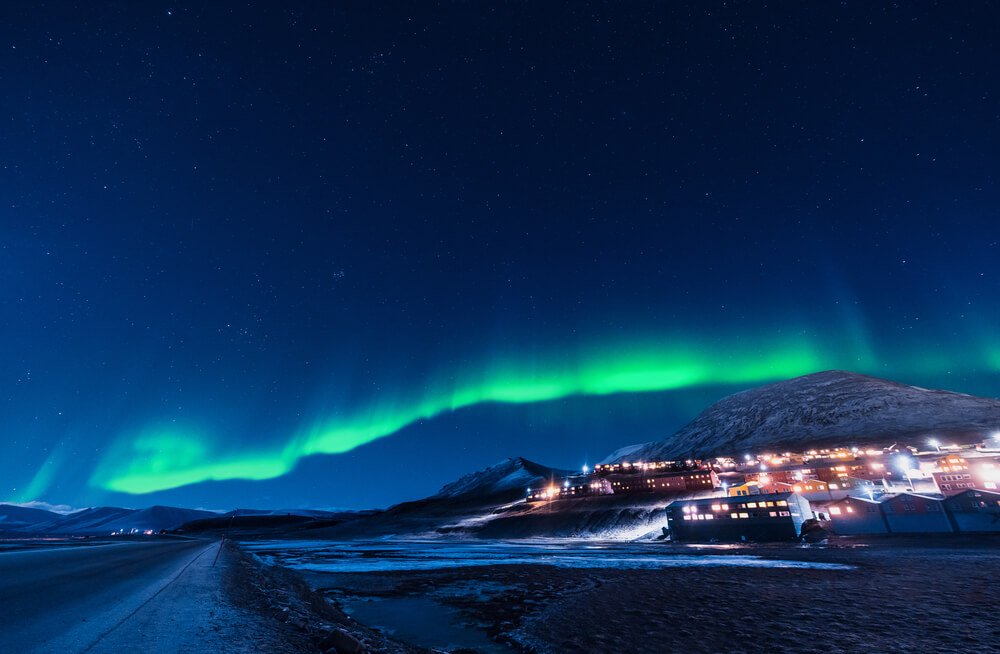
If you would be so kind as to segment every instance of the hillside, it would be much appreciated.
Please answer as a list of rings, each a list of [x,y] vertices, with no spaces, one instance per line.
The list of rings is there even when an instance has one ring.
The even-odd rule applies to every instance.
[[[527,487],[571,474],[570,472],[547,467],[520,457],[513,457],[482,470],[467,474],[441,488],[433,498],[445,498],[455,500],[471,500],[487,498],[507,498],[512,499],[524,496]]]
[[[61,518],[59,514],[47,510],[8,504],[0,504],[0,532],[7,531],[25,530]]]
[[[628,460],[671,460],[819,446],[832,444],[857,445],[902,441],[923,445],[930,436],[941,438],[1000,430],[1000,400],[983,398],[946,391],[925,389],[845,371],[826,371],[771,384],[732,395],[713,404],[673,436],[662,441],[624,447],[609,456],[604,462]]]
[[[108,535],[116,533],[169,530],[187,522],[217,515],[209,511],[162,506],[155,506],[139,510],[116,507],[92,507],[64,515],[37,509],[29,509],[8,505],[0,505],[0,530],[36,534],[61,535]]]

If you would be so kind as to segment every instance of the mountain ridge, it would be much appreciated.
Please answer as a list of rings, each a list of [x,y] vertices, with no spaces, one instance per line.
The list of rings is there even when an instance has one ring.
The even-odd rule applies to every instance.
[[[941,390],[932,390],[844,370],[829,370],[753,388],[720,399],[668,439],[620,448],[608,456],[603,463],[631,460],[669,460],[739,455],[743,452],[833,445],[858,445],[882,443],[896,439],[909,439],[915,442],[934,436],[956,436],[1000,429],[1000,400]]]

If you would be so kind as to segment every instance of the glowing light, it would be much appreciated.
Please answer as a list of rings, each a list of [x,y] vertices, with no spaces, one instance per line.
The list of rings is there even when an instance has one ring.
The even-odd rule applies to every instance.
[[[339,454],[397,432],[416,422],[482,403],[535,403],[573,396],[664,391],[706,384],[742,384],[777,380],[833,367],[808,341],[780,345],[749,347],[722,357],[716,349],[695,343],[682,347],[645,345],[592,351],[544,365],[508,360],[485,366],[473,374],[451,375],[447,383],[430,379],[423,394],[409,400],[387,395],[348,415],[318,420],[279,446],[247,451],[204,435],[177,430],[123,437],[92,475],[91,483],[108,490],[137,494],[153,492],[205,481],[235,479],[260,480],[288,474],[302,458],[317,454]]]

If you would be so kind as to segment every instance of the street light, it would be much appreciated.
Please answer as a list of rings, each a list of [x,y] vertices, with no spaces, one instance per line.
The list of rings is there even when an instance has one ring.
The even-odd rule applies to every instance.
[[[939,441],[935,438],[931,438],[928,442],[932,447],[936,448],[937,451],[940,452],[940,441]]]
[[[911,474],[913,467],[913,460],[907,456],[899,456],[896,460],[896,465],[899,470],[904,473],[907,479],[910,491],[914,491]]]

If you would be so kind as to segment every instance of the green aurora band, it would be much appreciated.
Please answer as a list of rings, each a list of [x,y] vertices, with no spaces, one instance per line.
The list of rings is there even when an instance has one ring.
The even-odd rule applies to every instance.
[[[151,429],[123,439],[107,454],[91,478],[91,484],[106,490],[134,494],[144,494],[206,481],[271,479],[289,473],[301,458],[319,454],[339,454],[393,434],[418,421],[483,403],[535,403],[570,397],[665,391],[698,385],[719,384],[737,385],[779,380],[836,366],[803,337],[773,348],[748,348],[725,357],[706,347],[671,349],[656,347],[635,347],[581,356],[568,365],[528,365],[510,360],[482,368],[475,376],[431,385],[419,398],[408,401],[376,400],[351,416],[323,419],[292,437],[285,445],[268,449],[238,451],[236,447],[211,447],[212,439],[203,433],[174,429]]]

